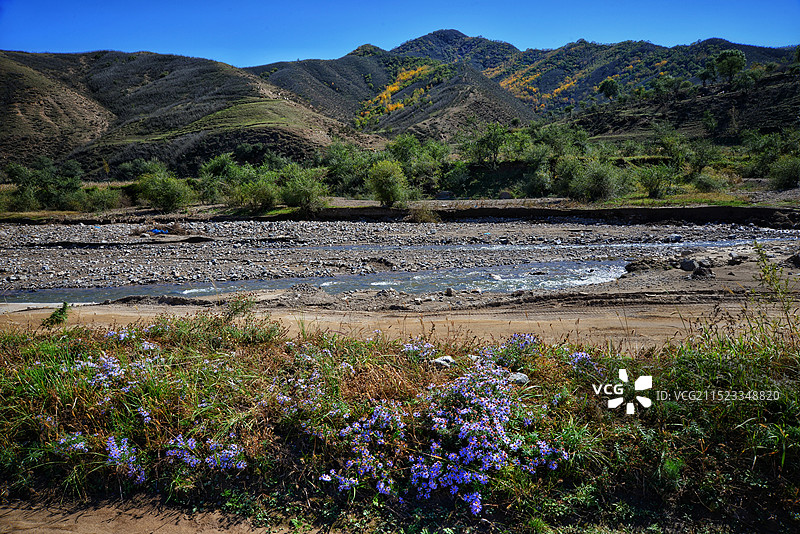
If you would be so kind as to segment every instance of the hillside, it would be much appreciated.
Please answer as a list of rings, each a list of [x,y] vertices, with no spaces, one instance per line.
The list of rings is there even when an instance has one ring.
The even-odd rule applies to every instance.
[[[469,37],[455,30],[440,30],[402,44],[391,51],[401,55],[430,58],[448,62],[464,62],[499,84],[533,108],[540,111],[574,105],[596,96],[596,87],[608,77],[615,77],[625,93],[647,85],[656,78],[667,75],[687,79],[699,84],[697,76],[708,58],[726,49],[740,49],[746,54],[748,65],[773,63],[784,64],[792,61],[793,48],[770,48],[736,44],[720,39],[710,39],[683,46],[669,48],[642,41],[629,41],[613,44],[599,44],[581,40],[553,50],[520,50],[510,44],[478,37]]]
[[[55,158],[74,157],[88,169],[99,169],[104,158],[110,165],[138,157],[158,157],[186,173],[210,155],[231,149],[241,142],[264,142],[280,152],[299,159],[330,143],[333,137],[352,137],[347,128],[337,121],[314,112],[292,99],[291,95],[244,71],[225,64],[202,59],[147,53],[98,52],[87,54],[33,54],[3,51],[0,55],[0,73],[4,82],[0,105],[0,119],[5,126],[0,137],[0,155],[3,161],[26,161],[41,153]]]
[[[596,135],[618,137],[646,130],[654,120],[671,122],[693,135],[703,135],[702,118],[708,110],[720,128],[714,135],[729,135],[746,128],[776,130],[800,112],[797,77],[786,73],[794,50],[737,45],[718,38],[671,48],[633,41],[605,45],[581,40],[553,50],[520,50],[507,43],[469,36],[455,30],[440,30],[407,42],[389,51],[365,44],[340,59],[292,61],[242,69],[210,60],[145,52],[127,53],[105,51],[77,54],[38,54],[0,50],[0,167],[11,161],[28,162],[42,154],[58,160],[75,158],[94,176],[103,176],[104,161],[111,166],[139,157],[157,157],[183,174],[193,174],[200,162],[244,142],[263,143],[296,160],[305,159],[339,138],[367,147],[381,146],[385,138],[405,132],[446,141],[475,123],[525,124],[552,111],[581,111],[578,122]],[[732,91],[723,83],[680,95],[678,89],[657,99],[629,98],[625,105],[594,106],[609,100],[597,94],[597,85],[610,76],[618,81],[624,96],[642,92],[655,80],[676,79],[700,83],[696,76],[709,57],[731,47],[744,51],[750,65],[770,66],[748,91]]]
[[[585,129],[590,135],[608,140],[651,136],[655,123],[667,123],[689,138],[712,136],[721,139],[735,139],[745,130],[756,130],[764,133],[777,132],[792,124],[792,118],[800,115],[800,84],[795,75],[777,74],[760,79],[750,91],[726,91],[722,88],[701,90],[694,94],[671,95],[664,99],[631,100],[624,103],[612,103],[563,119]]]
[[[417,58],[383,50],[371,45],[364,45],[342,58],[334,60],[311,60],[271,64],[247,69],[273,84],[298,94],[314,108],[341,121],[353,124],[361,130],[389,134],[410,130],[442,138],[449,138],[471,120],[508,123],[515,119],[528,121],[534,117],[533,111],[497,84],[492,82],[469,65],[445,63],[438,58]]]

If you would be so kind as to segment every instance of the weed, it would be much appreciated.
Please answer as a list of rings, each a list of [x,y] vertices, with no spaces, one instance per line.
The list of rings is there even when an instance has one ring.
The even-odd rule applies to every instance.
[[[61,307],[52,312],[48,317],[42,320],[42,326],[46,328],[51,328],[62,325],[67,322],[69,311],[69,305],[67,302],[63,302]]]

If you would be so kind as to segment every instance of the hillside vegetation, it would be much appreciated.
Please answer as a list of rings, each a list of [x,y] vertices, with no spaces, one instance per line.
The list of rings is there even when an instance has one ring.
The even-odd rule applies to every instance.
[[[581,40],[553,50],[519,50],[508,43],[493,41],[480,37],[469,37],[455,30],[440,30],[405,43],[394,49],[394,53],[419,57],[428,57],[447,62],[464,62],[507,89],[515,96],[538,110],[558,109],[588,100],[595,96],[597,88],[605,78],[613,77],[626,93],[665,77],[700,82],[699,74],[709,60],[722,51],[734,49],[743,51],[747,59],[747,66],[791,63],[795,48],[778,49],[735,44],[721,39],[710,39],[685,46],[663,47],[644,41],[630,41],[614,44],[599,44]]]
[[[386,51],[367,44],[340,59],[323,61],[313,60],[275,64],[247,69],[274,84],[298,94],[315,108],[359,129],[392,135],[413,128],[431,137],[448,139],[471,120],[496,121],[508,124],[514,119],[528,121],[534,117],[533,111],[506,91],[466,64],[447,64],[435,58],[409,57]]]
[[[409,187],[401,196],[411,200],[445,189],[461,196],[554,194],[595,201],[644,193],[656,199],[674,192],[694,193],[690,183],[703,176],[699,189],[724,190],[741,183],[741,178],[770,179],[777,189],[794,189],[797,151],[792,145],[800,107],[799,50],[735,45],[718,38],[669,49],[641,41],[604,45],[579,41],[554,50],[519,50],[508,44],[443,29],[405,43],[390,51],[365,44],[341,59],[286,62],[243,69],[203,59],[148,53],[97,52],[81,54],[40,54],[0,52],[4,89],[0,97],[0,164],[6,181],[18,186],[9,205],[16,207],[95,207],[75,196],[75,163],[84,179],[137,180],[148,162],[158,160],[166,171],[182,178],[199,178],[192,188],[203,200],[226,200],[202,189],[204,164],[241,147],[257,147],[258,157],[237,157],[237,164],[253,166],[224,187],[228,193],[289,162],[314,170],[329,192],[351,196],[369,196],[369,168],[382,161],[398,161]],[[668,187],[649,190],[639,174],[658,164],[669,167]],[[57,203],[45,192],[66,163],[69,186]],[[8,163],[20,163],[29,170],[8,169]]]
[[[300,158],[331,142],[331,136],[347,137],[346,129],[338,122],[316,113],[292,100],[290,95],[239,69],[209,60],[148,53],[99,52],[87,54],[37,54],[2,52],[0,60],[5,89],[0,109],[3,124],[12,124],[14,128],[3,128],[0,147],[4,161],[32,161],[35,156],[48,155],[58,159],[69,156],[93,171],[102,167],[104,161],[111,165],[141,157],[156,157],[187,171],[194,170],[209,153],[231,150],[239,143],[250,140],[266,141],[282,152]]]

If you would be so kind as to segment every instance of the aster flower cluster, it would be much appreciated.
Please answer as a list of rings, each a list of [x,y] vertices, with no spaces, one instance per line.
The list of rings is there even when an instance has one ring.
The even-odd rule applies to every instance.
[[[127,365],[122,364],[117,357],[104,353],[95,359],[91,355],[85,360],[77,360],[73,368],[74,371],[89,370],[89,384],[93,387],[104,389],[117,387],[124,393],[129,392],[132,387],[140,384],[141,380],[149,374],[154,365],[163,364],[163,360],[160,356],[156,356],[135,361]]]
[[[137,412],[143,419],[144,424],[148,424],[152,422],[152,418],[150,412],[140,406],[140,407],[137,408]]]
[[[353,458],[348,460],[345,466],[345,475],[339,475],[333,470],[319,478],[324,481],[336,480],[339,484],[338,491],[345,491],[368,479],[374,480],[379,493],[386,495],[395,494],[395,480],[390,476],[395,467],[393,458],[405,445],[405,424],[403,420],[404,410],[395,402],[383,401],[373,408],[373,412],[345,427],[339,433],[339,437],[348,441]]]
[[[409,342],[404,344],[402,350],[406,356],[413,360],[421,360],[432,359],[436,352],[434,345],[421,339],[417,339],[411,338]]]
[[[476,363],[474,370],[451,383],[430,388],[422,399],[428,406],[427,413],[420,415],[424,422],[428,422],[433,435],[428,452],[411,457],[411,483],[417,490],[417,498],[428,499],[434,490],[447,489],[452,496],[460,495],[474,515],[482,510],[481,493],[476,488],[488,484],[492,473],[511,467],[533,474],[539,466],[547,464],[552,470],[557,467],[556,458],[566,459],[566,455],[541,441],[529,445],[527,435],[513,433],[517,420],[532,421],[534,413],[518,414],[513,407],[515,386],[509,381],[509,372],[490,363]]]
[[[137,452],[136,448],[128,443],[128,439],[123,437],[118,445],[114,436],[110,436],[107,441],[108,458],[107,463],[115,467],[118,472],[132,479],[135,484],[140,484],[144,483],[146,479],[144,471],[137,456]]]
[[[484,349],[481,355],[483,358],[496,364],[497,365],[513,369],[518,369],[522,367],[524,357],[534,352],[539,344],[538,338],[532,334],[514,334],[504,343],[497,347],[491,347]]]
[[[338,491],[347,491],[369,481],[374,482],[379,493],[398,497],[398,477],[408,468],[408,481],[419,499],[428,499],[436,492],[444,490],[466,502],[473,514],[479,514],[483,508],[481,488],[489,484],[493,475],[507,469],[517,469],[532,474],[539,468],[556,469],[560,460],[568,458],[565,453],[536,438],[527,428],[542,413],[524,409],[517,397],[518,388],[510,381],[510,372],[490,362],[482,362],[479,358],[471,372],[449,383],[430,387],[416,399],[422,408],[410,414],[396,403],[382,402],[376,405],[371,412],[344,427],[328,439],[345,440],[342,444],[348,447],[349,457],[341,471],[331,470],[321,476],[320,480],[337,484]],[[428,435],[428,443],[420,450],[406,435],[407,420],[413,421],[416,437]],[[284,403],[297,404],[296,400],[285,396]],[[521,343],[531,340],[520,338]]]
[[[123,342],[127,340],[132,340],[136,339],[136,332],[128,329],[129,328],[124,328],[118,331],[110,331],[106,333],[106,338],[114,341]]]
[[[201,460],[195,453],[197,449],[197,442],[194,438],[184,439],[182,433],[168,442],[168,447],[174,447],[166,451],[166,456],[169,457],[171,463],[175,459],[181,460],[185,464],[191,467],[196,467],[201,464]]]
[[[212,469],[229,470],[236,469],[241,470],[246,468],[247,464],[244,458],[244,452],[241,446],[235,443],[226,445],[220,444],[210,439],[206,441],[210,453],[204,460],[207,466]]]
[[[152,351],[157,350],[160,348],[158,344],[147,341],[143,341],[140,346],[141,350],[144,351]]]
[[[244,470],[247,466],[244,451],[240,445],[234,443],[230,444],[221,444],[212,439],[207,439],[203,445],[194,438],[185,439],[181,433],[167,443],[170,448],[165,452],[171,463],[177,460],[192,468],[196,468],[203,465],[212,470]]]
[[[74,433],[68,434],[61,438],[59,440],[56,445],[56,452],[65,455],[71,452],[88,452],[89,450],[85,436],[83,436],[82,432],[76,432]]]
[[[593,373],[599,374],[601,376],[603,375],[603,371],[599,367],[597,363],[593,361],[588,353],[584,352],[574,352],[569,359],[569,363],[573,370],[577,372],[586,374]]]

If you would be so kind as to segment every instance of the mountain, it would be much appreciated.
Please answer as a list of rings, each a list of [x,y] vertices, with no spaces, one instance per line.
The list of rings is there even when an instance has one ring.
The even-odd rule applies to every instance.
[[[342,58],[333,60],[311,60],[278,63],[245,69],[275,85],[301,96],[312,108],[344,122],[349,122],[361,130],[389,134],[410,130],[421,134],[448,139],[470,121],[510,123],[515,120],[530,121],[534,116],[533,111],[504,89],[467,64],[446,62],[437,57],[415,57],[393,51],[388,52],[372,45],[364,45]]]
[[[748,46],[715,39],[669,48],[642,41],[600,45],[582,40],[551,50],[520,50],[509,43],[468,36],[455,30],[440,30],[404,43],[390,51],[364,44],[340,59],[284,62],[242,69],[210,60],[145,52],[131,53],[104,51],[79,54],[38,54],[0,50],[0,168],[10,161],[29,163],[40,154],[59,160],[75,158],[94,176],[102,175],[106,163],[113,165],[139,157],[161,159],[183,174],[193,174],[201,161],[244,143],[263,143],[283,154],[302,161],[338,138],[369,147],[381,146],[387,138],[405,132],[447,141],[477,122],[525,124],[550,111],[574,111],[577,104],[588,109],[579,120],[596,135],[625,136],[627,131],[645,130],[654,117],[684,125],[687,130],[702,133],[701,117],[708,110],[727,132],[749,127],[773,130],[798,116],[798,78],[788,72],[794,49]],[[610,76],[629,94],[660,80],[685,78],[697,83],[696,75],[709,58],[726,48],[743,50],[750,65],[762,64],[761,73],[773,73],[755,82],[753,91],[731,91],[722,98],[726,84],[717,84],[714,90],[695,91],[692,101],[678,105],[666,98],[653,102],[633,98],[626,108],[616,105],[596,111],[597,85]],[[673,84],[675,98],[679,96],[680,84]]]
[[[208,156],[234,148],[240,142],[262,142],[289,156],[302,160],[337,137],[356,139],[368,145],[377,141],[356,133],[338,121],[317,113],[296,101],[296,97],[241,69],[209,60],[143,52],[134,54],[104,51],[85,54],[34,54],[18,52],[0,52],[0,77],[3,81],[0,99],[0,167],[7,161],[29,161],[37,155],[47,155],[56,159],[71,157],[82,163],[85,169],[100,169],[104,160],[111,165],[139,157],[156,157],[187,173]]]
[[[510,44],[478,37],[469,37],[455,30],[440,30],[402,44],[390,52],[411,57],[429,58],[447,62],[463,62],[480,72],[538,111],[562,108],[596,97],[596,87],[609,76],[615,78],[625,92],[629,92],[638,87],[643,87],[656,79],[667,75],[686,79],[698,83],[697,75],[709,58],[723,50],[738,49],[745,53],[748,65],[773,63],[784,64],[791,63],[795,48],[770,48],[736,44],[720,39],[710,39],[683,46],[669,48],[642,41],[629,41],[613,44],[600,44],[580,40],[552,50],[520,50]]]

